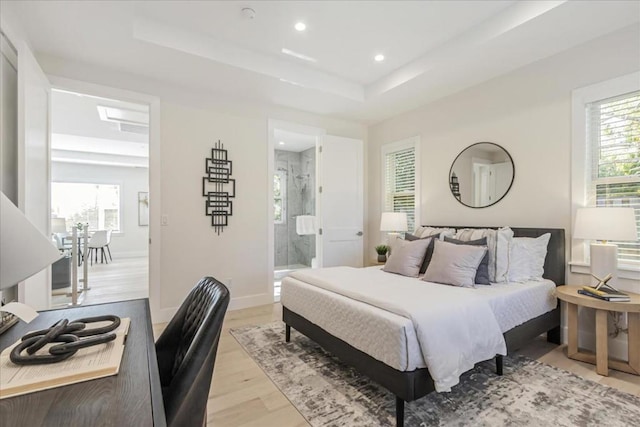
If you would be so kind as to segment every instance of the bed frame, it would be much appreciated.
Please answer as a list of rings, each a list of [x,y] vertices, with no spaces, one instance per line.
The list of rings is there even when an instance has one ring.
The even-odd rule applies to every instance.
[[[362,373],[394,393],[396,397],[396,427],[404,427],[404,403],[418,399],[435,390],[433,381],[427,368],[422,368],[411,371],[399,371],[370,356],[327,332],[298,314],[283,306],[283,320],[286,325],[285,340],[289,343],[291,327],[310,338],[345,363],[352,366]],[[561,344],[560,313],[559,304],[555,309],[520,325],[504,333],[508,353],[515,351],[545,332],[548,341],[557,344]],[[551,234],[544,266],[544,278],[551,279],[558,287],[565,282],[565,236],[564,229],[531,228],[512,228],[515,237],[537,237],[546,233]],[[496,354],[496,370],[498,375],[502,375],[502,356]],[[485,227],[447,226],[447,228],[489,228]]]

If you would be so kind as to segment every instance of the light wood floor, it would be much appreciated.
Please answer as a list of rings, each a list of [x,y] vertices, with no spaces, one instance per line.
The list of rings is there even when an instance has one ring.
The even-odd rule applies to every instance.
[[[135,299],[148,297],[148,257],[136,257],[134,258],[115,258],[108,263],[94,263],[88,267],[88,271],[90,290],[85,293],[82,300],[82,305],[88,305]],[[65,306],[71,302],[71,297],[65,295],[70,292],[70,288],[53,290],[52,301],[52,308]],[[78,268],[78,278],[82,277],[82,267]],[[83,283],[78,283],[80,289]]]
[[[281,304],[264,306],[228,312],[225,321],[219,347],[208,404],[208,425],[218,427],[296,427],[309,425],[254,361],[248,355],[229,333],[229,329],[249,325],[256,325],[268,323],[281,319]],[[612,370],[609,377],[604,377],[595,373],[595,366],[571,360],[566,357],[566,347],[547,343],[543,338],[535,341],[519,352],[529,357],[574,373],[585,378],[640,396],[640,377]],[[166,324],[158,324],[153,327],[157,337]]]

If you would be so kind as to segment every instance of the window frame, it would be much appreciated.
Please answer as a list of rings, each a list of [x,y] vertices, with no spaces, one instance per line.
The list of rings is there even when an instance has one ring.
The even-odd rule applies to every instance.
[[[593,186],[598,183],[589,175],[593,165],[588,164],[590,157],[589,153],[591,149],[587,139],[587,105],[591,103],[633,92],[640,91],[640,71],[572,91],[572,144],[571,167],[571,235],[573,230],[577,208],[589,206],[589,195]],[[570,264],[572,273],[589,274],[590,270],[589,249],[588,242],[581,239],[571,239],[571,260]],[[622,278],[640,279],[640,265],[621,262],[618,266],[618,276]],[[601,178],[602,183],[607,179],[614,180],[618,182],[632,179],[623,177]]]
[[[96,181],[90,180],[89,181],[81,180],[76,181],[72,180],[57,180],[55,181],[51,180],[51,191],[53,191],[53,184],[76,184],[93,185],[114,186],[118,186],[118,215],[119,231],[112,230],[112,236],[123,236],[125,227],[124,202],[124,184],[121,182],[107,182],[100,180]],[[51,201],[52,205],[53,201]]]
[[[414,136],[408,138],[388,143],[382,144],[381,149],[381,212],[387,212],[386,205],[386,200],[387,196],[386,189],[386,156],[392,153],[412,148],[414,149],[415,163],[414,168],[415,172],[414,195],[414,216],[415,220],[414,229],[409,229],[408,232],[413,233],[417,227],[421,225],[420,209],[421,203],[420,177],[421,173],[420,136]]]

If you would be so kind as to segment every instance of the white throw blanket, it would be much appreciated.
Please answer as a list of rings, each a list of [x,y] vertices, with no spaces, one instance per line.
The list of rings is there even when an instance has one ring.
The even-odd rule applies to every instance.
[[[424,359],[438,392],[448,391],[459,382],[459,376],[473,367],[478,362],[490,359],[497,354],[506,355],[506,345],[502,333],[489,304],[481,298],[473,294],[475,290],[425,282],[417,279],[410,281],[390,281],[376,269],[364,269],[348,267],[332,267],[330,268],[301,270],[291,273],[292,277],[310,284],[377,307],[408,318],[413,322]]]

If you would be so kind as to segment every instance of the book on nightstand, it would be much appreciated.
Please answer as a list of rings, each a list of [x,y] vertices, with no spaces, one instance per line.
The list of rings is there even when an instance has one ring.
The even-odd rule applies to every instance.
[[[578,291],[578,293],[602,300],[616,302],[630,302],[630,297],[626,294],[617,290],[601,287],[599,290],[589,286],[582,286],[584,287]]]

